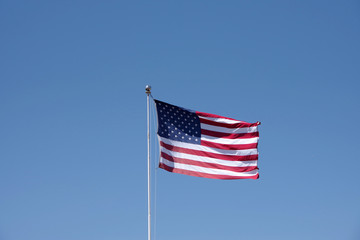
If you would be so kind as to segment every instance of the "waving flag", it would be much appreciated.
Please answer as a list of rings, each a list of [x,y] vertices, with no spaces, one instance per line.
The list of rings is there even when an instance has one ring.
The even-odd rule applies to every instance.
[[[255,123],[249,123],[233,119],[212,114],[195,111],[175,106],[155,99],[158,119],[158,135],[160,147],[160,167],[168,171],[183,174],[200,177],[220,179],[246,179],[244,178],[256,179],[259,177],[257,164],[258,156],[258,150],[257,150],[259,135],[258,128],[259,122]]]

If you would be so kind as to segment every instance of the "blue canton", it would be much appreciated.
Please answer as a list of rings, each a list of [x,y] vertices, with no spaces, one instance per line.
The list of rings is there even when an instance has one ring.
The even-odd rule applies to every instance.
[[[157,112],[158,120],[158,135],[165,138],[178,141],[196,144],[200,144],[201,140],[201,132],[200,119],[195,113],[183,108],[172,105],[161,101],[155,100]]]

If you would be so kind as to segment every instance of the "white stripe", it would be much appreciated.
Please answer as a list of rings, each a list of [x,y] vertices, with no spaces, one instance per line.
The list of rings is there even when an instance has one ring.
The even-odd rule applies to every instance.
[[[252,149],[238,150],[227,150],[215,148],[208,147],[196,144],[181,142],[173,140],[169,140],[169,139],[158,136],[160,141],[164,142],[164,143],[178,147],[186,148],[189,149],[196,150],[213,153],[228,155],[232,156],[234,155],[238,155],[242,156],[247,155],[253,155],[258,154],[258,152],[256,148]]]
[[[235,120],[228,119],[224,118],[215,118],[209,117],[199,116],[199,118],[205,119],[216,122],[223,123],[231,124],[238,123],[244,123],[243,121]]]
[[[218,164],[231,167],[240,167],[257,166],[257,161],[237,161],[223,160],[212,158],[184,153],[177,152],[169,150],[163,147],[161,147],[161,151],[169,155],[174,157],[187,159],[196,161],[201,162],[211,163]]]
[[[211,125],[207,124],[201,123],[201,129],[204,129],[218,132],[229,133],[249,133],[258,132],[258,128],[257,126],[244,128],[228,128],[216,126]]]
[[[232,176],[237,177],[247,177],[254,176],[258,173],[258,169],[246,172],[236,172],[227,170],[208,168],[198,166],[190,165],[179,163],[175,163],[167,160],[163,158],[161,158],[160,162],[168,166],[173,168],[180,169],[197,172],[209,174],[220,175]]]
[[[228,139],[215,137],[209,136],[202,134],[201,139],[202,140],[203,140],[215,143],[226,144],[230,145],[237,144],[244,144],[257,143],[259,138],[259,137],[248,138],[240,139]]]

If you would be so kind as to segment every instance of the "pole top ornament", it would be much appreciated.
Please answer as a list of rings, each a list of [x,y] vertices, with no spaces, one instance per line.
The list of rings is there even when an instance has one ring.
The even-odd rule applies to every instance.
[[[146,94],[150,94],[151,92],[151,86],[150,85],[146,85],[145,89],[146,91],[145,92]]]

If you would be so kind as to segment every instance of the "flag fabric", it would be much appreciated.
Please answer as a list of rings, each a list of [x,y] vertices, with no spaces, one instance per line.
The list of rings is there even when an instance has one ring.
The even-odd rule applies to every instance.
[[[169,104],[158,100],[154,100],[156,107],[158,119],[158,134],[160,149],[160,160],[159,167],[171,172],[200,177],[219,179],[255,179],[259,178],[257,162],[258,162],[258,143],[259,137],[258,126],[260,122],[254,123],[250,123],[216,115],[187,109]]]

